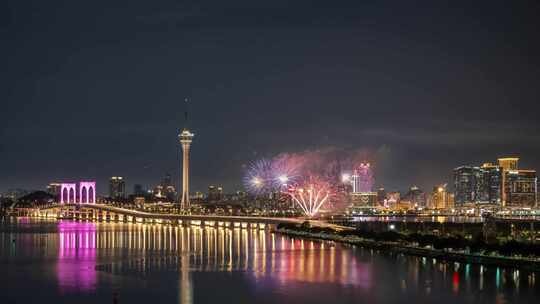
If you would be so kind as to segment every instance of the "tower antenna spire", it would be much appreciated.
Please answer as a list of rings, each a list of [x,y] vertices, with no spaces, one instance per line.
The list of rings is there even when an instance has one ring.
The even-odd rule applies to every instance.
[[[184,125],[184,129],[187,129],[188,121],[188,103],[189,99],[187,97],[184,99],[185,105],[185,110],[184,114],[185,118]]]

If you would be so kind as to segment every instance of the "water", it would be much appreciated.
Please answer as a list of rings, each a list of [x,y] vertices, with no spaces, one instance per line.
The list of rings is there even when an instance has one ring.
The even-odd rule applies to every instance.
[[[158,225],[49,221],[20,218],[4,220],[0,225],[0,303],[113,303],[113,295],[117,293],[118,303],[368,303],[536,303],[540,297],[540,274],[501,268],[440,262],[425,258],[391,254],[325,242],[295,239],[260,230],[184,227]]]

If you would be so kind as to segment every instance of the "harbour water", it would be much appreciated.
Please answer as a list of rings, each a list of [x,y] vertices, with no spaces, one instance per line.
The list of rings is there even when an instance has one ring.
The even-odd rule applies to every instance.
[[[264,230],[235,228],[187,227],[164,225],[78,222],[19,218],[5,218],[0,224],[0,303],[113,303],[114,297],[118,303],[380,303],[534,303],[540,298],[540,274],[502,268],[452,263],[424,258],[393,254],[326,242],[290,238]]]

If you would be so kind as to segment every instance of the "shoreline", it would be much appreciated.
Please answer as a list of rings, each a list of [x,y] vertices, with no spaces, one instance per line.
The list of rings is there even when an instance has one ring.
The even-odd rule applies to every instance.
[[[399,253],[414,256],[439,259],[451,262],[465,263],[508,268],[513,268],[537,272],[540,272],[540,260],[535,260],[531,259],[481,255],[458,252],[453,252],[435,249],[424,248],[409,246],[395,242],[382,242],[356,237],[346,237],[324,233],[313,233],[283,228],[279,228],[272,231],[280,234],[295,237],[299,237],[307,239],[328,241],[384,251],[395,253]]]

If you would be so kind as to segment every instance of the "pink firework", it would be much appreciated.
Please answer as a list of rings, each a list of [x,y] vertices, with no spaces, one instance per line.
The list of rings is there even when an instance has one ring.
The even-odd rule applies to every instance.
[[[302,168],[304,164],[304,159],[298,156],[290,154],[280,154],[272,160],[271,171],[272,171],[274,187],[276,189],[281,189],[284,187],[295,184],[299,178],[302,172]]]
[[[331,184],[319,178],[312,176],[294,186],[292,186],[287,190],[292,199],[302,210],[305,215],[309,217],[312,217],[316,215],[324,204],[328,203],[333,193]]]

